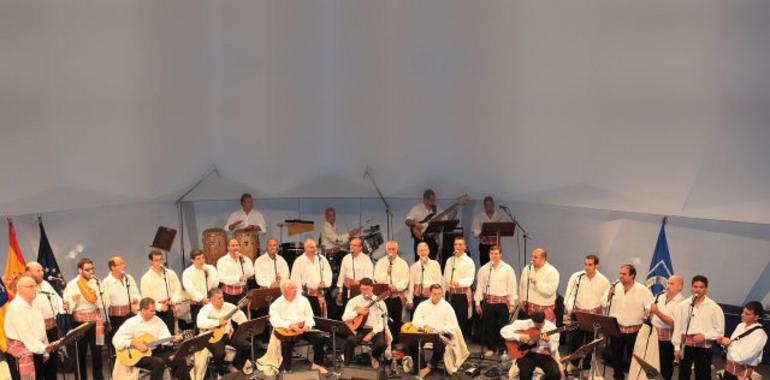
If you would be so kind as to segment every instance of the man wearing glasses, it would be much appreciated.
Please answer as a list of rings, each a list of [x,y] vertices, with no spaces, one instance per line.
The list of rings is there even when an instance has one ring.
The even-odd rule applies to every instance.
[[[92,378],[98,380],[103,379],[102,367],[103,363],[101,354],[104,343],[104,334],[105,328],[103,318],[104,312],[103,307],[108,306],[102,298],[103,293],[98,280],[94,276],[94,264],[89,258],[83,258],[77,263],[78,277],[69,282],[65,289],[63,298],[69,305],[74,321],[73,327],[76,328],[82,324],[90,322],[95,323],[87,331],[82,341],[78,346],[78,354],[80,359],[80,376],[79,380],[88,379],[86,365],[86,351],[90,348],[92,357]]]

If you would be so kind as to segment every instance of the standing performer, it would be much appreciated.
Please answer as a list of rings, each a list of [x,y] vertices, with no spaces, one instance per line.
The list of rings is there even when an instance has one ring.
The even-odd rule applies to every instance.
[[[531,380],[535,369],[540,368],[544,373],[544,380],[556,380],[561,379],[561,366],[557,360],[559,357],[558,347],[560,334],[554,333],[547,337],[541,335],[557,328],[553,322],[546,320],[545,315],[542,311],[534,311],[531,315],[531,319],[513,321],[515,322],[502,328],[500,332],[501,336],[507,340],[512,340],[523,343],[536,344],[525,356],[517,360],[517,364],[519,371],[519,379],[524,380]],[[540,331],[541,337],[534,339],[530,335],[526,334],[517,333],[517,331],[525,331],[534,328]]]
[[[503,215],[496,212],[494,199],[490,196],[486,196],[483,201],[483,205],[484,211],[474,217],[472,225],[472,232],[475,237],[479,239],[479,243],[478,247],[479,251],[479,265],[482,266],[486,264],[489,260],[489,251],[492,246],[501,244],[497,240],[497,236],[481,236],[482,227],[484,223],[499,222],[503,221]]]
[[[406,296],[408,308],[413,310],[423,301],[430,297],[430,287],[435,284],[441,285],[443,280],[440,266],[437,261],[429,258],[429,248],[427,243],[421,242],[417,248],[419,260],[412,264],[410,268],[410,282]]]
[[[466,245],[464,237],[456,237],[454,241],[454,255],[447,260],[444,270],[444,282],[447,287],[446,293],[449,301],[456,314],[459,325],[464,336],[470,336],[470,318],[472,317],[473,303],[473,294],[471,288],[475,278],[475,265],[473,261],[466,253]]]
[[[324,257],[316,254],[317,249],[316,242],[312,239],[306,239],[304,242],[304,253],[294,261],[293,267],[291,271],[291,279],[297,284],[301,284],[305,295],[308,299],[312,307],[313,313],[319,317],[323,317],[327,315],[327,308],[325,296],[325,289],[332,283],[332,272],[328,260]]]
[[[343,234],[338,234],[336,222],[336,210],[330,207],[325,210],[325,221],[323,224],[321,231],[321,246],[326,249],[347,249],[347,245],[351,237],[360,234],[361,230],[360,228],[354,228]]]
[[[28,262],[25,268],[25,275],[31,277],[36,284],[35,290],[37,294],[32,303],[33,308],[42,316],[44,323],[46,336],[49,342],[53,342],[59,338],[59,333],[57,325],[57,314],[61,314],[65,313],[63,306],[63,300],[51,285],[44,278],[44,271],[41,265],[36,262]],[[46,380],[56,380],[57,368],[57,359],[55,355],[43,363],[43,368],[37,373],[43,373]]]
[[[360,238],[353,238],[350,242],[350,248],[351,252],[342,259],[337,284],[338,289],[339,287],[338,299],[344,307],[350,297],[350,289],[359,284],[359,280],[363,278],[372,278],[374,274],[374,270],[371,258],[362,251],[363,246]]]
[[[227,368],[224,364],[226,346],[228,345],[236,349],[236,354],[232,364],[236,370],[241,371],[246,361],[251,349],[250,343],[245,339],[231,339],[234,331],[231,319],[239,324],[243,323],[247,321],[246,315],[241,310],[235,311],[229,320],[223,318],[237,308],[237,306],[228,302],[225,302],[222,290],[217,288],[213,288],[207,294],[210,302],[203,307],[198,314],[195,321],[198,328],[202,330],[208,330],[225,326],[225,334],[220,340],[215,343],[207,343],[207,349],[212,353],[213,359],[213,370],[221,376],[224,376],[227,372]]]
[[[741,322],[736,328],[730,338],[723,336],[717,337],[717,342],[726,348],[727,354],[723,380],[751,379],[752,375],[756,368],[762,361],[763,349],[767,340],[767,335],[760,322],[763,315],[763,307],[761,303],[757,301],[750,301],[744,307],[741,316]]]
[[[74,320],[73,328],[76,328],[85,323],[91,322],[95,323],[87,331],[84,337],[78,344],[78,353],[80,360],[79,367],[81,380],[88,379],[86,365],[86,351],[90,348],[92,361],[93,378],[98,380],[103,379],[102,369],[103,365],[102,356],[102,347],[104,343],[105,326],[104,321],[105,311],[102,306],[106,304],[102,298],[103,290],[99,288],[98,280],[94,275],[94,266],[92,261],[86,257],[77,262],[78,277],[69,282],[65,288],[63,298],[70,306]]]
[[[237,230],[253,231],[260,235],[267,233],[267,225],[264,217],[260,212],[253,208],[253,200],[252,195],[248,193],[241,194],[240,203],[242,208],[233,212],[229,217],[225,226],[225,230],[229,232]]]
[[[692,280],[691,297],[681,302],[678,307],[677,317],[674,321],[674,329],[671,341],[675,350],[675,358],[679,360],[679,380],[690,380],[691,368],[694,362],[696,379],[711,379],[711,346],[717,338],[724,335],[724,315],[720,306],[707,296],[708,290],[708,279],[701,275],[695,275]]]
[[[614,379],[624,379],[624,372],[628,372],[631,358],[637,335],[646,317],[646,307],[651,303],[653,298],[649,289],[640,283],[635,281],[636,271],[632,265],[627,264],[620,267],[619,280],[612,284],[603,297],[605,307],[608,311],[609,316],[617,318],[620,332],[620,337],[611,337],[610,342],[612,350],[614,375]]]
[[[422,201],[416,205],[412,207],[406,217],[405,224],[413,229],[423,229],[425,226],[433,217],[443,211],[436,206],[436,196],[434,190],[428,189],[423,192]],[[412,230],[412,235],[414,242],[414,247],[415,261],[418,261],[418,256],[417,247],[420,242],[424,242],[428,244],[431,257],[438,258],[439,236],[423,236],[421,240]],[[441,220],[453,220],[457,214],[457,208],[455,207]]]
[[[478,272],[478,281],[475,294],[476,310],[477,314],[481,315],[482,335],[482,343],[487,349],[483,356],[491,357],[495,351],[504,349],[504,343],[502,337],[497,333],[508,321],[509,315],[513,314],[518,301],[516,273],[511,266],[501,261],[502,252],[499,246],[491,246],[489,252],[490,261],[482,266]]]
[[[370,278],[366,277],[361,279],[360,286],[361,294],[350,299],[346,306],[341,319],[346,322],[352,321],[356,318],[362,318],[366,321],[357,329],[356,334],[350,335],[346,338],[345,347],[344,365],[348,366],[354,355],[354,348],[363,341],[365,343],[373,343],[374,348],[371,353],[371,363],[373,368],[379,368],[379,363],[380,357],[387,347],[385,336],[385,319],[388,315],[388,310],[383,300],[375,299],[373,293],[373,282]]]
[[[197,315],[204,306],[210,302],[208,292],[219,285],[219,277],[217,271],[214,266],[206,263],[206,258],[204,252],[198,249],[193,249],[190,254],[192,265],[183,271],[182,278],[182,284],[190,299],[190,313],[193,322],[197,321]]]
[[[289,278],[290,274],[288,265],[286,261],[282,256],[278,255],[278,241],[273,238],[267,240],[266,245],[266,252],[255,259],[254,266],[256,281],[259,286],[263,288],[276,288],[280,286],[280,280]]]
[[[521,301],[521,310],[528,315],[535,311],[543,311],[548,321],[556,322],[555,306],[556,294],[560,276],[558,270],[547,262],[547,251],[543,248],[536,248],[532,253],[531,263],[522,271],[522,276],[520,280],[519,295],[524,298]]]
[[[403,322],[402,316],[404,306],[406,306],[406,296],[409,286],[409,267],[405,260],[398,256],[398,243],[394,240],[386,242],[386,256],[380,258],[375,266],[375,281],[378,283],[389,284],[390,294],[385,301],[389,315],[390,320],[388,324],[390,331],[394,337],[394,341],[398,341],[399,332]]]
[[[176,313],[176,308],[175,303],[181,298],[181,285],[177,276],[173,270],[166,268],[163,264],[163,254],[158,250],[152,250],[148,255],[150,263],[150,267],[140,280],[141,293],[144,298],[152,298],[156,303],[154,314],[161,319],[166,325],[170,332],[175,331]]]
[[[225,301],[234,304],[246,294],[247,289],[246,287],[248,279],[254,276],[254,269],[252,260],[239,252],[240,248],[240,243],[235,239],[228,240],[228,253],[218,259],[216,266],[217,272],[222,289],[223,289]]]
[[[584,270],[575,273],[570,276],[567,287],[567,292],[565,298],[565,308],[567,313],[571,319],[575,320],[574,313],[579,312],[598,314],[602,313],[603,296],[610,286],[608,279],[598,271],[599,259],[596,255],[587,255],[584,259]],[[594,338],[592,333],[583,331],[576,329],[570,333],[569,346],[570,352],[573,352],[583,345],[591,342]],[[591,355],[586,355],[583,359],[581,369],[586,370],[591,369]],[[580,359],[576,359],[568,365],[568,372],[573,371],[580,363]]]
[[[667,380],[671,380],[673,373],[674,351],[674,347],[671,342],[672,331],[674,324],[674,319],[677,308],[684,298],[681,294],[683,283],[682,277],[678,275],[673,275],[668,278],[665,292],[657,295],[649,308],[652,325],[656,330],[658,338],[660,369],[661,376]]]
[[[36,297],[37,282],[30,277],[24,276],[19,278],[16,284],[17,295],[10,303],[5,314],[4,329],[7,340],[6,358],[9,359],[9,368],[14,379],[31,380],[43,378],[45,372],[48,379],[45,363],[56,360],[48,354],[52,349],[47,338],[45,324],[43,317],[32,305]],[[55,380],[55,366],[53,375]]]
[[[136,313],[141,296],[139,292],[139,288],[132,276],[125,272],[126,265],[124,259],[118,256],[109,257],[108,266],[111,272],[103,279],[103,284],[109,303],[109,313],[112,333],[116,332],[125,321]]]

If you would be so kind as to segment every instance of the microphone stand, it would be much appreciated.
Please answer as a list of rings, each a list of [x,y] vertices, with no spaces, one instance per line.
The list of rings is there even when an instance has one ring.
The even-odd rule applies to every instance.
[[[364,178],[368,177],[370,180],[378,195],[382,201],[385,207],[386,217],[386,232],[387,240],[392,240],[392,236],[393,214],[392,208],[386,199],[377,185],[374,179],[371,175],[367,166],[364,174]]]
[[[499,208],[504,211],[515,225],[517,225],[522,232],[522,236],[524,240],[524,261],[522,262],[527,262],[527,240],[531,240],[531,237],[527,231],[516,219],[511,213],[509,208],[506,206],[500,205]]]
[[[105,322],[108,326],[105,326],[105,330],[111,330],[112,326],[110,317],[107,311],[104,300],[103,291],[100,280],[94,275],[95,282],[96,281],[100,299],[100,302],[102,306],[102,312],[104,316]],[[113,366],[112,359],[112,355],[110,354],[108,359],[108,363],[111,368]],[[109,353],[113,350],[109,347],[112,346],[109,342],[104,342],[108,347],[108,353]],[[112,334],[109,335],[112,336]]]
[[[684,336],[686,337],[688,334],[691,320],[693,316],[693,312],[694,306],[697,300],[697,296],[694,295],[692,301],[689,306],[687,324],[686,322],[686,327]],[[681,358],[680,361],[684,358],[685,352],[685,339],[683,339],[680,343]]]

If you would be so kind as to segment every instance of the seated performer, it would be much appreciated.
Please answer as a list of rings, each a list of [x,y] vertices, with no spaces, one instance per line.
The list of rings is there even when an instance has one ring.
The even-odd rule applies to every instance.
[[[126,320],[114,335],[112,344],[117,351],[132,348],[145,352],[149,349],[144,343],[136,339],[146,334],[160,340],[172,336],[163,320],[156,316],[156,302],[152,298],[146,297],[139,302],[139,314]],[[172,349],[161,346],[152,350],[152,356],[142,358],[135,366],[149,370],[151,380],[162,380],[166,365],[170,368],[176,379],[190,379],[189,372],[184,364],[174,360]],[[181,337],[175,337],[175,342],[182,341]]]
[[[717,303],[707,296],[708,290],[708,279],[701,275],[695,275],[691,282],[691,291],[692,297],[686,299],[679,304],[674,321],[674,331],[671,339],[675,350],[675,358],[680,360],[679,373],[679,380],[690,380],[691,369],[694,363],[695,379],[711,379],[711,364],[712,358],[711,347],[716,338],[724,335],[724,314],[721,308]]]
[[[336,222],[336,210],[330,207],[325,210],[325,221],[323,224],[320,235],[321,239],[321,246],[326,249],[346,249],[350,238],[361,233],[361,228],[355,228],[350,230],[346,233],[338,234]]]
[[[444,295],[441,285],[437,284],[430,285],[430,297],[429,301],[423,302],[416,307],[412,323],[415,328],[423,329],[425,333],[441,333],[454,335],[455,331],[459,331],[459,327],[456,316],[452,307],[443,297]],[[437,367],[438,363],[442,361],[446,347],[445,341],[440,341],[433,346],[433,352],[430,363],[419,363],[424,367],[419,369],[419,375],[423,378],[427,377],[433,369]],[[410,347],[409,351],[415,363],[417,362],[417,342],[415,341]]]
[[[358,329],[354,335],[349,335],[346,340],[345,349],[344,366],[349,365],[353,355],[355,346],[362,342],[366,343],[373,342],[374,346],[372,353],[371,363],[373,368],[379,368],[379,362],[381,354],[385,351],[386,346],[385,331],[384,333],[385,325],[384,321],[387,316],[387,308],[384,301],[377,299],[375,303],[373,292],[373,282],[370,278],[366,277],[361,279],[360,284],[360,289],[361,293],[348,301],[342,316],[343,321],[348,322],[360,317],[362,317],[365,321]]]
[[[723,336],[717,337],[717,342],[727,349],[727,360],[723,377],[724,380],[752,379],[752,375],[756,368],[762,361],[763,349],[767,340],[767,335],[760,322],[763,315],[763,308],[761,303],[757,301],[750,301],[744,307],[741,316],[741,322],[736,328],[730,338]]]
[[[394,240],[386,242],[386,255],[379,259],[375,267],[375,281],[378,283],[389,284],[390,294],[385,301],[389,315],[389,320],[388,325],[395,341],[398,341],[398,337],[402,324],[402,319],[403,309],[406,305],[406,292],[409,286],[409,267],[405,260],[398,256],[399,249],[398,243]]]
[[[513,321],[515,322],[502,328],[500,333],[505,340],[512,340],[527,344],[537,344],[525,356],[517,360],[517,364],[519,371],[519,379],[524,380],[531,380],[534,372],[535,368],[540,368],[545,373],[544,380],[557,380],[561,378],[561,367],[558,361],[559,357],[558,348],[560,334],[556,333],[546,337],[542,334],[556,329],[556,326],[550,321],[546,320],[544,312],[540,311],[536,311],[531,314],[531,319]],[[541,337],[535,338],[528,334],[522,334],[517,332],[531,329],[534,328],[540,330]]]
[[[208,292],[208,298],[210,302],[201,308],[197,315],[196,324],[201,331],[214,329],[225,326],[225,334],[222,339],[215,343],[208,343],[207,347],[213,356],[213,367],[214,371],[223,376],[227,371],[224,360],[225,358],[225,346],[228,345],[236,349],[236,355],[232,363],[236,370],[241,371],[250,353],[250,343],[244,339],[231,339],[234,332],[230,319],[240,324],[247,321],[245,314],[240,310],[236,311],[231,318],[226,320],[223,317],[234,310],[236,306],[224,300],[222,289],[214,288]]]
[[[443,281],[440,265],[437,261],[429,258],[429,245],[423,242],[417,245],[417,251],[420,259],[410,266],[410,283],[406,294],[408,308],[412,310],[430,296],[430,287],[435,284],[441,285]]]
[[[363,245],[360,238],[353,238],[350,242],[350,253],[346,255],[342,260],[337,283],[339,289],[338,300],[344,306],[350,297],[350,288],[359,284],[359,280],[363,278],[373,278],[373,264],[370,257],[362,252]]]
[[[63,300],[49,282],[44,279],[45,273],[41,264],[34,262],[28,262],[25,269],[25,275],[32,277],[36,283],[36,287],[37,297],[34,298],[32,305],[42,316],[44,320],[48,341],[52,342],[59,338],[59,333],[56,321],[57,314],[64,314],[63,304]],[[56,380],[57,366],[57,360],[55,356],[44,362],[44,371],[46,380]]]
[[[298,293],[297,283],[290,279],[286,279],[281,282],[282,296],[272,303],[269,310],[270,322],[278,335],[280,335],[281,329],[293,333],[303,332],[302,337],[312,344],[314,355],[312,368],[322,373],[328,373],[324,366],[324,347],[325,339],[319,334],[310,331],[315,324],[313,311],[307,298]],[[280,341],[282,361],[279,369],[291,371],[292,366],[292,351],[295,341]]]
[[[198,249],[193,249],[190,254],[192,265],[183,271],[182,278],[182,283],[190,299],[190,312],[193,323],[197,320],[197,316],[199,312],[204,306],[210,302],[208,295],[209,290],[217,288],[219,284],[218,274],[214,266],[206,263],[206,258],[204,252]]]
[[[495,351],[504,350],[504,343],[501,337],[497,332],[503,327],[514,312],[518,297],[517,292],[517,283],[515,270],[509,265],[501,260],[502,252],[498,246],[492,246],[489,250],[489,262],[480,268],[478,275],[478,282],[475,295],[476,311],[481,316],[482,336],[482,342],[488,350],[484,353],[484,357],[491,357]]]
[[[35,379],[37,374],[42,378],[44,371],[44,362],[56,359],[48,356],[51,349],[46,333],[44,318],[32,305],[35,298],[37,285],[34,279],[25,276],[19,278],[16,284],[17,295],[10,303],[6,312],[4,323],[4,327],[8,345],[6,353],[9,360],[9,367],[14,379],[31,380]]]

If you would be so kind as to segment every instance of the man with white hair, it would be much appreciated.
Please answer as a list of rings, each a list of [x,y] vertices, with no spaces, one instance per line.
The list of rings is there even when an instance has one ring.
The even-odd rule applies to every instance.
[[[315,240],[307,238],[304,242],[304,253],[294,261],[291,273],[291,278],[297,285],[302,287],[304,295],[309,299],[314,315],[321,317],[327,315],[327,308],[325,296],[325,289],[332,284],[332,273],[330,265],[328,261],[325,257],[317,255],[317,246]]]
[[[15,375],[14,379],[30,380],[35,379],[35,373],[43,373],[43,364],[52,348],[47,338],[43,316],[33,307],[33,302],[36,297],[37,282],[31,277],[23,276],[16,282],[17,296],[11,302],[6,312],[4,325],[8,346],[7,351],[13,359],[9,366],[10,370]]]
[[[33,308],[40,313],[44,320],[46,335],[49,342],[55,341],[59,336],[56,320],[57,314],[63,314],[64,312],[62,299],[52,286],[44,278],[45,274],[42,265],[34,261],[28,262],[25,268],[25,275],[30,277],[35,281],[36,285],[35,291],[39,296],[35,297],[32,303]],[[44,379],[48,380],[55,380],[57,371],[57,360],[53,358],[44,362],[43,364]]]

